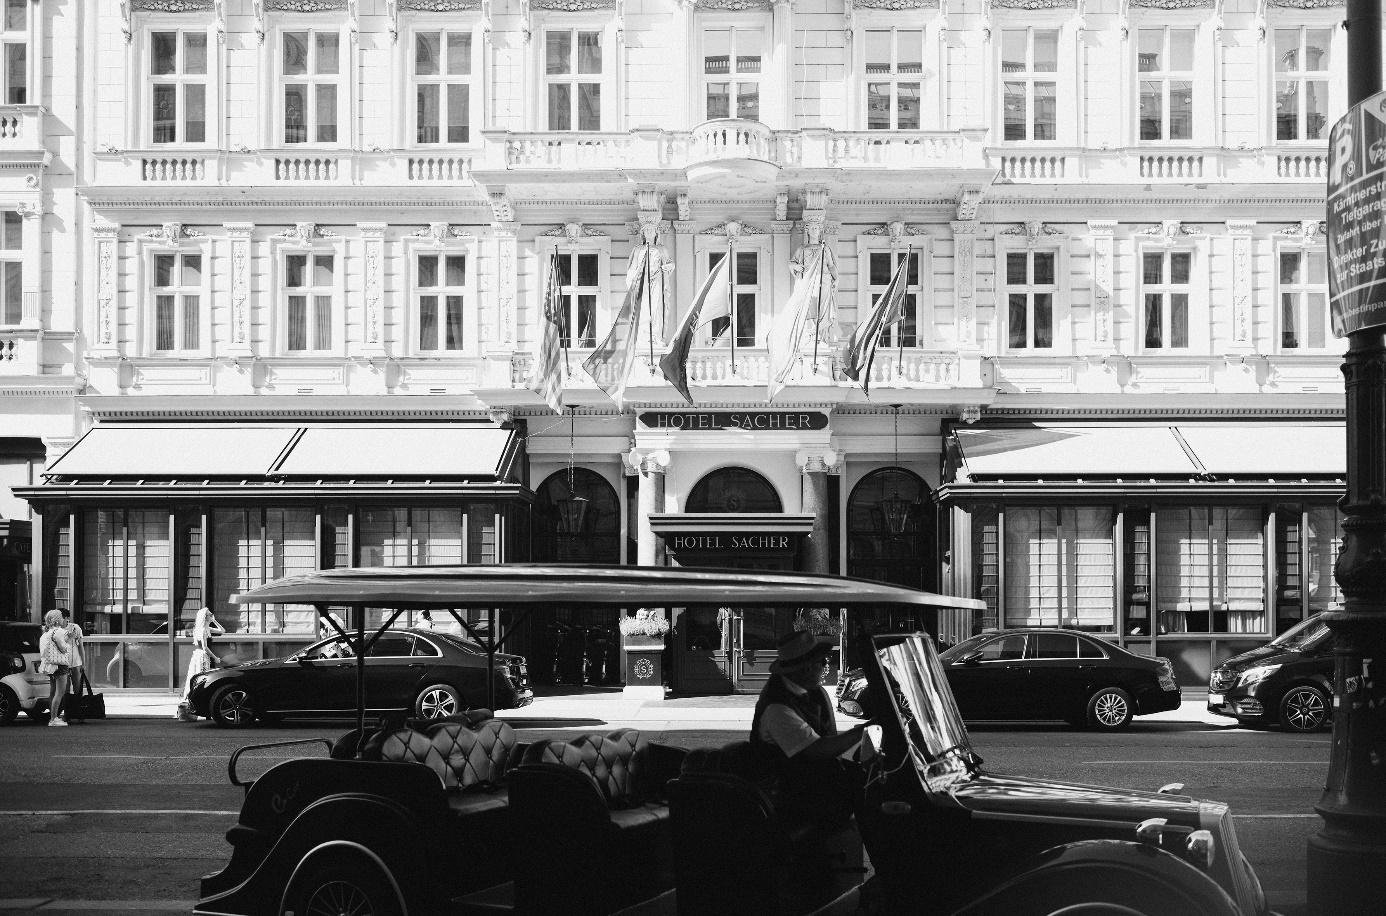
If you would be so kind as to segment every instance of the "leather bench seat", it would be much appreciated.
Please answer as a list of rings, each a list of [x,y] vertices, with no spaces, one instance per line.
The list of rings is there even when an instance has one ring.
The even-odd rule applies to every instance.
[[[458,817],[462,818],[507,809],[509,802],[508,791],[502,788],[490,792],[480,791],[450,791],[447,797],[449,810]]]
[[[634,808],[610,810],[610,816],[613,826],[618,830],[624,831],[656,828],[669,819],[669,807],[663,804],[647,803]]]

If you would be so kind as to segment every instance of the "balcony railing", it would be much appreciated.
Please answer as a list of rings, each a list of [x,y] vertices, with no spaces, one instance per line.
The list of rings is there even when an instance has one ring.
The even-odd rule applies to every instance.
[[[1003,182],[1070,183],[1323,183],[1327,176],[1327,149],[1284,147],[1252,149],[1138,147],[1104,150],[1073,148],[992,148],[985,150],[986,163],[998,170],[998,179]]]
[[[0,152],[32,151],[36,153],[42,153],[44,149],[44,126],[43,121],[45,110],[42,106],[30,105],[0,105]]]

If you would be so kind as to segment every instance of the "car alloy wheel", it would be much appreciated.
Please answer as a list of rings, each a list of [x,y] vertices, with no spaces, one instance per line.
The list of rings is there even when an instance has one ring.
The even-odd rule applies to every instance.
[[[1090,725],[1101,730],[1116,730],[1122,728],[1128,724],[1132,715],[1132,708],[1129,695],[1121,688],[1109,687],[1098,691],[1088,702],[1087,719]]]
[[[0,684],[0,724],[9,724],[15,719],[20,709],[20,704],[17,696],[11,688],[4,684]]]
[[[416,702],[415,711],[420,718],[429,719],[436,719],[456,715],[462,711],[462,704],[460,696],[454,688],[444,683],[428,687],[421,692]]]
[[[213,719],[220,725],[238,728],[247,727],[254,721],[256,714],[250,699],[249,692],[241,686],[234,685],[224,688],[215,695],[212,702]]]
[[[1323,727],[1328,718],[1328,704],[1325,695],[1317,688],[1310,686],[1301,686],[1290,689],[1281,702],[1281,723],[1286,729],[1297,732],[1313,732]]]

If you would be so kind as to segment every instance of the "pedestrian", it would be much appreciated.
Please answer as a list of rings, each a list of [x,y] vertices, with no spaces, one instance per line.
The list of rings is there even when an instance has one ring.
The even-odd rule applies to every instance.
[[[420,626],[425,627],[431,630],[436,629],[436,625],[431,616],[431,612],[427,609],[421,610],[421,621]]]
[[[320,615],[318,624],[319,638],[328,638],[339,635],[338,629],[344,630],[345,628],[340,618],[335,613],[327,612]],[[329,618],[338,625],[334,628],[328,621]]]
[[[82,708],[81,700],[84,678],[84,633],[78,624],[73,620],[70,610],[66,608],[59,609],[64,621],[64,629],[69,645],[69,657],[68,698],[64,704],[65,714],[63,718],[71,724],[74,720],[74,711],[76,714],[75,721],[79,724],[85,724],[85,719],[81,717]]]
[[[48,675],[50,681],[49,726],[67,726],[66,722],[59,717],[67,691],[70,649],[65,633],[62,614],[56,610],[51,610],[44,615],[44,629],[40,639],[40,673]]]
[[[211,654],[211,641],[213,635],[222,635],[226,632],[216,619],[214,614],[209,607],[203,607],[197,612],[193,633],[193,642],[194,648],[200,648]],[[212,657],[213,663],[217,661],[216,657],[213,653]]]

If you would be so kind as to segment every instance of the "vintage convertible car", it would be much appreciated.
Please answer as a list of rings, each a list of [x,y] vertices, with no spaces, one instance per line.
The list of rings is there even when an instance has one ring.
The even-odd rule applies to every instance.
[[[289,759],[249,784],[239,823],[227,834],[234,850],[227,868],[204,879],[194,913],[236,916],[455,914],[705,916],[737,912],[798,916],[864,913],[975,916],[1261,916],[1269,912],[1258,879],[1240,851],[1228,806],[1173,794],[1098,787],[987,773],[970,745],[930,636],[874,635],[863,666],[870,685],[856,822],[874,874],[868,879],[847,850],[831,869],[831,895],[811,901],[793,891],[824,876],[802,874],[802,849],[822,839],[781,821],[772,787],[737,748],[687,753],[652,743],[632,730],[521,745],[507,725],[480,712],[469,718],[357,729],[338,742],[330,759]],[[328,572],[261,586],[241,600],[360,606],[505,607],[519,611],[561,598],[569,606],[667,607],[708,606],[973,608],[976,603],[839,577],[756,571],[572,567],[464,567]]]

